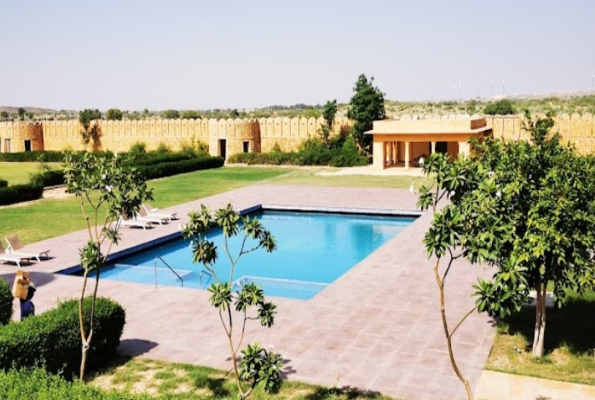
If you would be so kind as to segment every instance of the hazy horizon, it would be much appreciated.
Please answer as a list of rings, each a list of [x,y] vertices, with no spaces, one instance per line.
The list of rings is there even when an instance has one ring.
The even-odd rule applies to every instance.
[[[594,89],[595,53],[592,49],[595,27],[591,20],[595,10],[595,3],[576,0],[565,2],[527,0],[521,3],[505,0],[495,5],[471,0],[402,2],[388,1],[306,1],[283,4],[278,1],[228,2],[156,1],[106,1],[99,3],[44,2],[34,1],[6,3],[0,16],[0,35],[5,39],[0,57],[0,105],[75,110],[86,108],[134,110],[259,108],[272,105],[321,104],[330,99],[348,103],[356,79],[362,73],[375,78],[374,82],[390,100],[409,101],[465,99],[505,95],[589,92]]]

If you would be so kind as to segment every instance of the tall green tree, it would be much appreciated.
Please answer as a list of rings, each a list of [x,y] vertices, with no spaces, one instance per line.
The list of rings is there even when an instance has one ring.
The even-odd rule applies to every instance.
[[[0,119],[3,121],[8,121],[10,117],[9,113],[7,111],[4,111],[0,112]]]
[[[98,147],[101,134],[101,130],[96,121],[101,119],[102,115],[100,111],[96,109],[84,109],[79,112],[79,122],[81,126],[81,130],[80,132],[83,144],[88,145],[92,139],[94,147]]]
[[[81,335],[82,355],[80,370],[80,381],[84,379],[87,355],[92,343],[95,326],[95,310],[101,270],[113,244],[117,244],[120,238],[118,221],[123,216],[130,218],[138,212],[143,202],[152,200],[152,190],[147,187],[145,179],[136,169],[123,166],[121,157],[116,156],[109,158],[97,156],[91,153],[67,154],[64,163],[64,172],[67,191],[75,195],[78,199],[86,225],[88,236],[87,244],[80,251],[80,264],[83,269],[83,280],[79,302],[79,323]],[[88,327],[85,323],[83,303],[89,278],[91,273],[95,273]]]
[[[372,77],[368,80],[364,74],[359,76],[354,88],[354,94],[350,102],[350,107],[347,114],[348,117],[355,122],[351,129],[351,133],[356,142],[361,149],[369,152],[371,149],[371,137],[365,137],[364,132],[372,129],[374,120],[381,120],[385,118],[385,114],[384,95],[379,88],[373,86],[374,77]]]
[[[320,134],[325,143],[328,143],[329,138],[332,133],[334,123],[337,110],[337,103],[336,99],[331,101],[327,101],[322,111],[322,115],[325,121],[324,125],[320,129]]]
[[[118,121],[122,120],[123,116],[123,112],[121,110],[114,108],[110,108],[112,109],[108,109],[106,113],[106,119],[109,120],[118,120]]]
[[[26,110],[24,108],[20,107],[19,107],[17,111],[19,120],[23,121],[25,117],[26,113]]]
[[[200,211],[189,213],[189,222],[183,229],[184,238],[192,239],[193,261],[201,263],[213,278],[213,282],[208,289],[211,295],[209,300],[212,306],[217,309],[228,343],[233,371],[240,398],[245,400],[259,384],[267,392],[275,391],[280,387],[283,363],[279,355],[263,348],[257,343],[247,345],[242,351],[238,362],[238,355],[243,342],[247,320],[258,320],[263,327],[272,327],[276,311],[276,304],[266,300],[262,289],[253,283],[248,283],[237,288],[233,285],[235,268],[242,256],[260,249],[270,252],[276,250],[276,242],[270,231],[266,230],[256,217],[240,216],[229,203],[227,207],[217,210],[213,216],[203,204]],[[222,229],[224,240],[224,253],[227,257],[230,267],[229,273],[224,276],[219,276],[214,264],[220,254],[214,242],[204,235],[214,226]],[[229,240],[238,235],[242,237],[239,248],[234,254],[229,245]]]

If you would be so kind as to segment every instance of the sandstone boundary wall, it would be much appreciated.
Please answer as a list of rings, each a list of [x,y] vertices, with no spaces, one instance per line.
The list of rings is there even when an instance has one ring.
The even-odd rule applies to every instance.
[[[147,146],[147,150],[154,150],[162,143],[174,150],[180,149],[183,145],[198,141],[208,144],[210,154],[227,156],[247,150],[253,152],[270,152],[276,144],[284,151],[296,150],[301,142],[310,137],[315,137],[324,122],[323,118],[295,118],[227,119],[179,119],[173,120],[159,119],[112,121],[103,120],[97,121],[101,129],[101,136],[97,148],[117,152],[127,151],[136,142],[144,142]],[[82,150],[86,147],[81,141],[79,121],[71,121],[46,121],[38,123],[16,122],[0,122],[0,152],[19,152],[27,150]],[[563,140],[574,143],[582,153],[591,153],[595,151],[595,119],[592,114],[561,114],[556,117],[554,131],[559,132]],[[487,116],[486,120],[497,138],[518,139],[527,139],[529,135],[522,129],[524,116]],[[470,116],[453,115],[438,117],[427,115],[425,116],[405,116],[400,119],[454,119]],[[338,118],[334,125],[334,134],[337,134],[343,125],[352,125],[348,118]]]

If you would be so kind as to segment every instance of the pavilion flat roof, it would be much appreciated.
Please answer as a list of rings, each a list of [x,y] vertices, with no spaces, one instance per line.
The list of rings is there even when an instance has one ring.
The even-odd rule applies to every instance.
[[[451,120],[388,120],[374,121],[372,130],[365,132],[367,134],[418,134],[422,135],[447,134],[467,134],[471,135],[486,132],[492,130],[487,125],[485,118],[467,118],[469,119]]]

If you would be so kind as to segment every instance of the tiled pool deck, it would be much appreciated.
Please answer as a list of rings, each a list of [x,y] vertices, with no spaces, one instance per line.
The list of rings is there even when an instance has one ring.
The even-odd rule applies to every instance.
[[[257,340],[266,346],[272,345],[285,357],[288,378],[317,384],[346,386],[408,399],[465,399],[465,393],[450,366],[439,314],[437,289],[432,270],[434,265],[427,257],[421,241],[432,217],[427,213],[311,300],[307,301],[277,298],[278,313],[275,326],[271,329],[260,328],[256,322],[247,331],[247,342]],[[228,349],[217,314],[208,304],[206,291],[118,282],[103,280],[100,284],[99,295],[114,298],[126,308],[127,318],[121,349],[125,354],[229,369]],[[213,209],[231,202],[237,210],[261,204],[283,206],[415,210],[416,196],[407,190],[255,185],[173,207],[182,218],[176,222],[148,230],[124,228],[122,241],[115,251],[120,251],[175,232],[186,220],[186,214],[204,203]],[[38,313],[55,306],[58,300],[76,296],[80,288],[80,277],[51,274],[78,263],[78,250],[86,241],[86,232],[82,231],[37,243],[51,249],[52,259],[27,267],[38,288],[35,300]],[[472,315],[455,335],[455,349],[460,368],[476,387],[493,341],[494,329],[486,316]],[[479,275],[490,275],[480,267],[459,262],[448,277],[449,295],[447,305],[450,314],[459,316],[472,307],[471,286]],[[2,278],[12,281],[16,267],[0,265]]]

